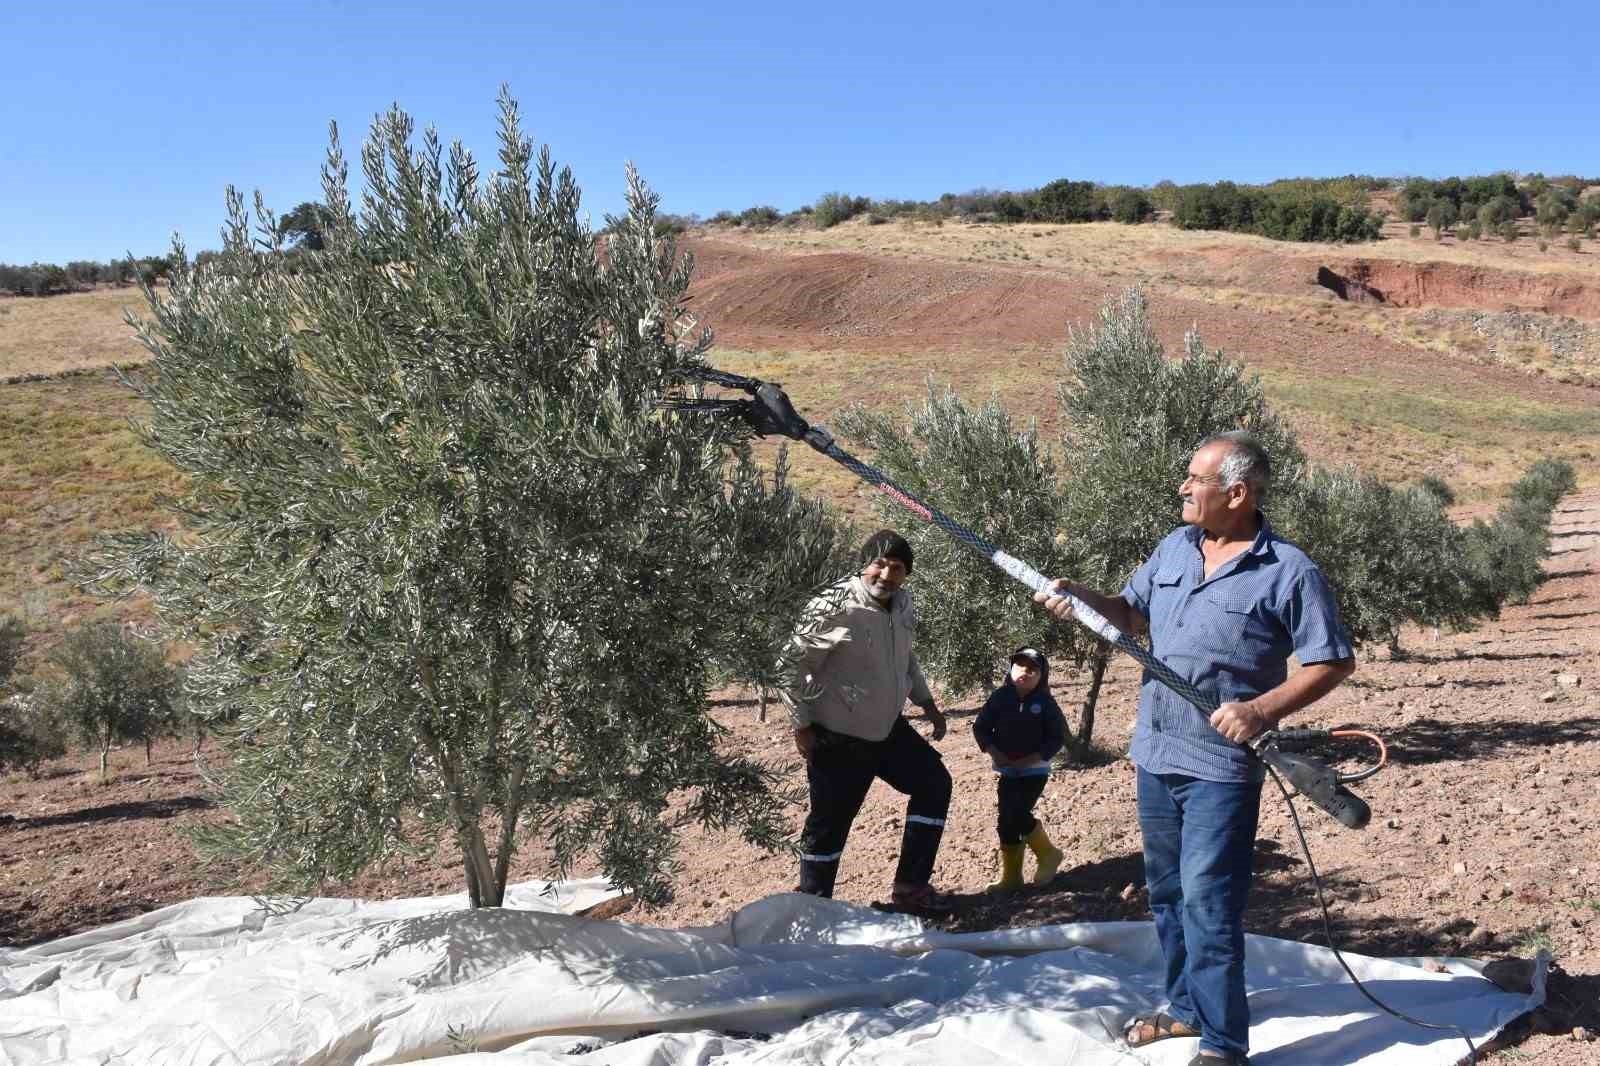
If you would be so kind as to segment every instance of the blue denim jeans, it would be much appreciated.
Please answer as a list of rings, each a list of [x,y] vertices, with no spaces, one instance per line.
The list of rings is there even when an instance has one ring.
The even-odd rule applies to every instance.
[[[1168,1013],[1201,1032],[1201,1050],[1243,1057],[1248,1053],[1249,1010],[1245,990],[1245,950],[1242,918],[1250,888],[1262,783],[1208,781],[1177,774],[1154,774],[1138,769],[1137,800],[1144,845],[1145,872],[1154,922],[1165,959],[1165,984],[1170,1003]]]

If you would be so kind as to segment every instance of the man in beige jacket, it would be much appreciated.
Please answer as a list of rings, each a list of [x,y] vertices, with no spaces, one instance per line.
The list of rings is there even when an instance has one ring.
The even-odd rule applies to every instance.
[[[913,567],[913,549],[898,533],[882,529],[863,545],[861,572],[835,583],[810,603],[788,650],[789,680],[782,694],[791,711],[796,747],[806,762],[811,806],[803,831],[799,891],[830,898],[849,831],[874,778],[909,796],[893,896],[897,905],[927,909],[942,902],[929,884],[951,795],[951,778],[934,748],[900,714],[908,698],[924,710],[936,741],[944,737],[947,725],[924,679],[912,648],[915,618],[910,592],[902,587]]]

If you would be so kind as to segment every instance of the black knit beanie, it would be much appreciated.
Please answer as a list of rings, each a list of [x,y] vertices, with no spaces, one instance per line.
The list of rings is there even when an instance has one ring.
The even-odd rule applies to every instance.
[[[865,565],[880,557],[900,560],[903,563],[908,574],[912,571],[914,557],[912,548],[907,540],[892,530],[884,529],[873,534],[863,545],[861,553],[861,562]]]

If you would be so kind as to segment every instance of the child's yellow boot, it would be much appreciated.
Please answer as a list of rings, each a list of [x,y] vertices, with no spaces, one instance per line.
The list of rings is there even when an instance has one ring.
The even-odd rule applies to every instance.
[[[1022,887],[1024,883],[1022,874],[1025,852],[1024,844],[1003,845],[999,848],[1000,878],[986,886],[985,892],[993,893],[1013,891]]]
[[[1035,827],[1025,838],[1026,846],[1034,852],[1037,862],[1037,867],[1033,880],[1034,885],[1045,884],[1054,879],[1065,854],[1054,846],[1046,833],[1042,823],[1036,823]]]

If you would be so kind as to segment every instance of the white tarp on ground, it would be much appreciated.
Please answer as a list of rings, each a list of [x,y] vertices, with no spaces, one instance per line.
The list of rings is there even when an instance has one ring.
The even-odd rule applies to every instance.
[[[1115,1036],[1130,1015],[1160,1005],[1160,953],[1149,923],[1088,923],[959,935],[928,931],[914,918],[795,895],[774,896],[742,909],[720,927],[666,930],[570,916],[610,894],[601,881],[517,886],[502,910],[466,911],[461,895],[396,901],[199,899],[27,950],[0,950],[0,1062],[209,1066],[418,1062],[449,1057],[452,1066],[775,1064],[1186,1064],[1197,1048],[1194,1040],[1169,1040],[1132,1053]],[[1467,1049],[1459,1036],[1414,1027],[1380,1013],[1361,997],[1326,949],[1254,936],[1247,947],[1254,1066],[1441,1066],[1462,1060]],[[1530,995],[1508,994],[1480,976],[1470,961],[1448,960],[1450,973],[1432,973],[1411,961],[1346,956],[1372,993],[1398,1010],[1438,1023],[1464,1026],[1479,1043],[1545,998],[1542,958]]]

